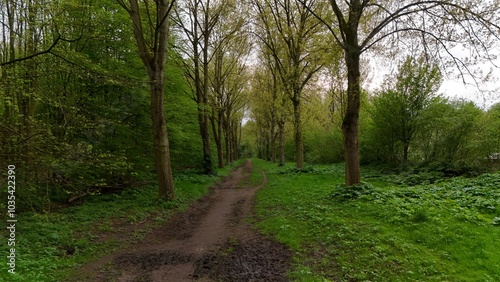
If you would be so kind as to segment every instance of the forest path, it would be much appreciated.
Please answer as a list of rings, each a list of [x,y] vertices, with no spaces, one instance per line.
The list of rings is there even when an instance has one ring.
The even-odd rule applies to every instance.
[[[125,250],[120,251],[82,267],[83,277],[78,277],[79,281],[159,281],[177,282],[186,281],[287,281],[286,273],[290,264],[291,252],[284,246],[259,234],[247,220],[252,214],[255,192],[266,184],[267,178],[263,172],[263,182],[257,186],[251,186],[249,179],[253,168],[250,160],[232,171],[230,175],[215,185],[209,194],[191,205],[187,211],[175,215],[163,226],[155,230],[142,241]]]

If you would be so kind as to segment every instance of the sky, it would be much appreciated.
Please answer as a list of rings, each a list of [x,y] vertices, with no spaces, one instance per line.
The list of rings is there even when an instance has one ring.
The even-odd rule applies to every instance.
[[[493,105],[500,102],[500,55],[497,59],[491,62],[483,62],[478,65],[473,65],[469,66],[472,71],[479,74],[489,74],[487,80],[476,79],[477,84],[471,76],[466,75],[462,78],[459,71],[456,67],[448,68],[444,74],[443,81],[438,93],[451,100],[462,99],[472,101],[479,107],[483,109],[487,109]],[[389,62],[381,58],[370,57],[370,70],[369,74],[370,78],[366,86],[369,90],[374,91],[378,90],[382,84],[384,80],[388,79],[397,67],[397,62],[393,61]],[[464,51],[459,51],[455,54],[461,54],[460,57],[465,58],[468,54]]]
[[[465,85],[463,80],[458,78],[445,78],[440,89],[440,93],[447,97],[452,98],[464,99],[473,101],[478,106],[484,109],[487,109],[493,105],[500,102],[500,59],[498,59],[494,62],[497,67],[490,63],[486,63],[480,67],[486,73],[492,73],[488,81],[479,82],[479,88],[471,78],[465,78]]]
[[[473,101],[475,104],[481,108],[486,109],[497,103],[500,103],[500,93],[498,90],[498,85],[496,85],[497,89],[494,89],[495,85],[487,85],[490,90],[479,90],[476,86],[470,85],[464,85],[463,81],[455,80],[445,80],[442,85],[440,89],[440,93],[449,98],[455,98],[469,100]]]
[[[471,76],[459,77],[457,69],[448,70],[451,74],[444,77],[444,80],[440,90],[445,96],[452,98],[461,98],[473,101],[478,106],[484,109],[487,109],[496,103],[500,103],[500,46],[496,45],[496,49],[489,49],[490,54],[497,57],[497,58],[491,61],[483,61],[478,64],[469,66],[472,71],[487,79],[479,79],[474,80]],[[466,60],[467,58],[472,56],[470,52],[462,48],[455,48],[450,51],[462,60]]]

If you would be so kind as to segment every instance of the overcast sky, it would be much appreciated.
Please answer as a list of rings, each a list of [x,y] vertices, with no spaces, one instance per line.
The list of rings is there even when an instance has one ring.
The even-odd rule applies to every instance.
[[[481,67],[485,73],[492,73],[488,80],[483,82],[479,81],[479,88],[471,78],[466,78],[466,85],[462,79],[454,78],[445,78],[441,87],[440,92],[447,97],[454,98],[461,98],[473,101],[480,107],[486,109],[490,107],[494,104],[500,102],[500,68],[500,59],[496,59],[495,63],[498,67],[493,66],[491,63],[486,63]]]
[[[457,68],[450,68],[444,76],[442,85],[439,91],[439,93],[448,98],[453,99],[463,99],[472,101],[480,108],[487,109],[496,103],[500,103],[500,57],[492,62],[484,62],[481,64],[468,67],[479,76],[489,74],[488,79],[483,81],[479,78],[475,81],[471,77],[466,75],[462,78]],[[389,73],[397,71],[398,62],[396,61],[379,58],[369,57],[371,68],[368,76],[371,77],[366,86],[370,91],[378,90],[384,81],[390,77],[395,77]],[[455,54],[460,54],[460,58],[465,58],[468,54],[464,51],[460,51]]]

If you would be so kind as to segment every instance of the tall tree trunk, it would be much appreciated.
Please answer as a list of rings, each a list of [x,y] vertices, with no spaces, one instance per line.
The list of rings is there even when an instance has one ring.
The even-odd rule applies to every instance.
[[[37,66],[35,60],[30,60],[26,62],[27,66],[25,76],[27,80],[25,83],[25,88],[19,98],[19,102],[21,105],[19,111],[22,117],[21,125],[23,128],[23,133],[19,136],[25,140],[24,145],[23,153],[24,151],[23,161],[27,169],[31,168],[33,162],[33,158],[31,150],[33,131],[33,119],[35,114],[34,95],[36,90],[37,78]],[[26,54],[34,54],[37,48],[36,31],[36,22],[35,22],[37,11],[36,3],[28,3],[28,18],[29,28],[27,29],[26,44]],[[27,174],[28,178],[31,175]]]
[[[214,81],[212,85],[214,92],[214,103],[212,106],[212,121],[217,117],[217,130],[213,124],[213,133],[217,148],[217,155],[218,167],[220,168],[224,167],[224,160],[223,143],[222,138],[223,130],[222,126],[224,118],[223,101],[223,91],[223,81],[224,83],[223,74],[223,54],[222,49],[218,48],[215,52],[213,60],[214,62]]]
[[[7,79],[7,67],[2,68],[2,73],[0,79],[0,85],[4,88],[3,92],[5,96],[3,103],[3,111],[2,118],[4,123],[9,124],[11,114],[10,111],[10,105],[12,102],[9,79]],[[0,165],[5,166],[5,164],[10,162],[10,154],[11,146],[9,146],[9,139],[11,134],[12,133],[5,129],[1,131],[3,132],[2,137],[0,140],[0,148],[2,149]]]
[[[262,141],[262,135],[260,131],[260,129],[257,137],[257,155],[259,159],[263,159]]]
[[[11,126],[8,128],[13,128],[16,123],[15,102],[16,104],[16,89],[7,76],[10,75],[16,77],[18,72],[16,65],[2,67],[5,77],[6,88],[5,89],[5,104],[4,121]],[[16,57],[16,31],[15,12],[18,5],[16,1],[5,1],[6,8],[6,12],[8,19],[9,40],[8,41],[8,60],[13,61]],[[13,146],[14,142],[12,134],[16,130],[11,130],[11,132],[5,130],[4,140],[5,142],[5,149],[4,153],[6,156],[1,158],[9,163],[13,163],[16,161],[17,152],[17,148]]]
[[[202,163],[203,169],[205,174],[212,174],[212,164],[210,150],[210,135],[208,132],[208,126],[206,116],[207,105],[205,103],[205,92],[204,94],[205,87],[201,84],[200,65],[200,60],[198,54],[198,45],[197,40],[194,45],[194,81],[196,92],[196,103],[198,107],[198,125],[200,129],[200,133],[201,141],[203,148],[203,158]]]
[[[278,81],[277,76],[275,71],[271,69],[272,77],[272,82],[271,89],[270,89],[273,95],[271,115],[271,126],[270,130],[271,138],[271,160],[274,164],[276,161],[276,125],[277,121],[276,112],[277,112],[276,105],[276,101],[278,97]]]
[[[303,135],[302,130],[301,111],[301,107],[300,100],[301,99],[297,98],[292,101],[293,102],[294,114],[294,128],[295,150],[296,162],[296,166],[299,170],[304,168],[304,154]]]
[[[224,126],[225,136],[226,154],[226,164],[230,164],[231,162],[231,149],[230,134],[231,134],[229,118],[228,120],[227,116],[225,122]]]
[[[233,163],[238,157],[238,125],[236,121],[233,121],[232,123],[231,146],[232,149],[231,152],[231,159]]]
[[[210,139],[209,128],[208,117],[206,111],[207,110],[202,110],[200,126],[200,130],[202,138],[203,146],[203,165],[204,173],[208,175],[209,175],[213,174],[212,161],[211,156]]]
[[[360,100],[360,53],[357,51],[352,51],[348,49],[345,52],[345,58],[348,71],[348,97],[346,113],[342,125],[344,139],[343,139],[345,150],[345,159],[346,163],[345,168],[345,175],[346,173],[345,183],[347,186],[351,186],[360,182],[360,172],[359,153],[358,140],[359,122]]]
[[[239,132],[236,139],[236,155],[235,155],[237,160],[238,159],[241,157],[241,153],[240,149],[242,137],[242,127],[243,127],[242,123],[242,119],[240,119],[238,123],[238,125],[236,131],[240,131]]]
[[[270,135],[270,141],[271,153],[270,151],[271,157],[271,162],[274,163],[276,162],[276,137],[275,130],[276,124],[274,116],[271,118]]]
[[[284,129],[285,124],[283,121],[279,121],[278,124],[278,128],[279,148],[279,152],[280,156],[279,161],[279,166],[284,166],[285,164],[285,134]]]
[[[217,120],[215,117],[215,111],[212,112],[211,120],[213,136],[216,143],[218,161],[217,165],[219,169],[224,167],[224,155],[222,143],[222,124],[221,120],[222,116],[219,110],[217,114]]]
[[[196,95],[196,100],[197,106],[200,137],[202,141],[202,156],[203,154],[202,167],[205,174],[213,174],[211,154],[209,126],[208,97],[208,51],[207,49],[208,31],[203,29],[201,30],[201,34],[204,38],[202,43],[199,36],[199,29],[201,24],[198,20],[203,16],[199,14],[199,9],[200,1],[195,0],[192,12],[194,17],[193,30],[193,35],[191,43],[193,48],[193,58],[192,58],[194,66],[193,71],[193,79]],[[208,17],[208,11],[205,12],[205,17]],[[200,58],[200,53],[202,54],[202,58]]]
[[[408,160],[409,146],[409,142],[405,142],[403,146],[403,156],[402,165],[405,166],[408,164]]]
[[[271,152],[270,143],[271,145],[270,138],[271,140],[269,133],[270,132],[266,132],[266,161],[270,161],[271,159]]]
[[[167,55],[169,32],[169,16],[175,2],[175,0],[160,0],[156,1],[156,23],[152,23],[146,28],[154,30],[150,42],[146,42],[146,34],[143,29],[143,24],[138,0],[129,0],[129,6],[127,6],[123,0],[116,0],[120,5],[128,11],[133,24],[133,31],[137,44],[140,57],[147,70],[150,82],[151,108],[151,114],[153,129],[153,140],[155,165],[159,187],[158,195],[160,199],[172,200],[175,196],[170,157],[168,136],[166,124],[164,104],[164,69],[167,59]]]
[[[202,123],[203,131],[202,129],[203,149],[203,163],[205,174],[210,175],[214,173],[213,171],[211,153],[210,141],[209,126],[209,106],[208,102],[209,82],[209,56],[208,54],[210,31],[209,23],[210,19],[209,12],[210,4],[209,0],[206,5],[204,24],[205,24],[203,34],[203,90],[202,102],[203,116]]]
[[[218,136],[220,147],[218,147],[218,150],[220,150],[220,154],[218,151],[218,163],[220,168],[224,167],[224,157],[223,138],[224,131],[223,126],[223,121],[224,117],[223,112],[219,110],[218,116],[219,118],[218,125],[217,123],[218,129],[217,127],[218,132]]]
[[[194,82],[196,91],[196,97],[198,116],[198,121],[200,133],[200,136],[202,140],[203,154],[202,166],[205,174],[209,175],[213,173],[212,167],[211,154],[210,142],[208,109],[206,93],[207,93],[204,84],[202,87],[199,62],[199,57],[197,54],[198,48],[196,43],[195,48],[194,68],[195,76]]]
[[[164,106],[164,89],[163,74],[161,71],[157,70],[151,78],[151,114],[153,126],[153,140],[155,156],[155,164],[159,186],[159,198],[164,198],[170,200],[174,198],[174,186],[171,166],[169,145]]]

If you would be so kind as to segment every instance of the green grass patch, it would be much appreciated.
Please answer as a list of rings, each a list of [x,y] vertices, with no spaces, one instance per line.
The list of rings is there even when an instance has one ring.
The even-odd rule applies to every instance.
[[[369,175],[361,185],[354,187],[344,187],[343,165],[315,166],[299,172],[290,165],[280,168],[267,162],[254,159],[254,165],[266,170],[268,183],[257,195],[257,217],[262,220],[256,225],[262,232],[273,236],[296,252],[293,269],[289,275],[293,281],[500,281],[500,173],[484,174],[474,178],[459,177],[440,179],[421,185],[409,186],[395,183],[398,176]]]
[[[250,176],[249,181],[249,185],[253,187],[261,185],[261,183],[264,181],[262,171],[256,168],[254,168],[251,173]]]
[[[249,174],[248,177],[244,177],[240,183],[239,184],[239,188],[246,187],[255,187],[261,185],[264,179],[263,176],[263,171],[258,168],[254,167]]]
[[[152,185],[128,189],[119,194],[99,195],[86,197],[83,205],[66,208],[56,212],[44,214],[26,212],[17,216],[16,233],[16,275],[7,274],[6,258],[9,248],[6,243],[1,245],[0,250],[5,262],[0,264],[0,277],[9,277],[8,281],[63,281],[79,266],[107,254],[129,242],[125,242],[114,240],[101,240],[100,236],[105,232],[117,231],[120,225],[137,225],[132,235],[132,242],[142,240],[154,227],[163,223],[175,212],[186,209],[190,203],[206,194],[210,186],[222,176],[228,175],[232,168],[246,160],[239,160],[232,165],[218,171],[218,176],[206,176],[193,173],[175,174],[174,178],[176,190],[176,199],[170,202],[158,202],[157,197],[157,187]],[[0,232],[1,238],[7,238],[7,231],[4,227]],[[152,224],[147,225],[141,224],[148,218]]]

